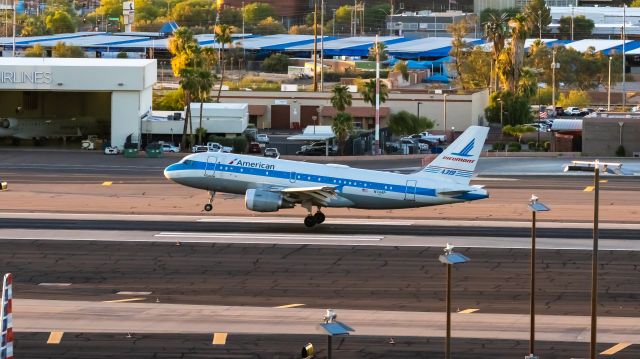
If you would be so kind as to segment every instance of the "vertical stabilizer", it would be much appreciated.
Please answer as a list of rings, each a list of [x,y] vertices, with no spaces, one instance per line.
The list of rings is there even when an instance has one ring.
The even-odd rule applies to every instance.
[[[12,275],[9,273],[4,276],[2,286],[2,294],[0,304],[0,359],[13,359],[13,343],[14,337],[13,333],[12,310]]]
[[[481,152],[488,134],[489,128],[480,126],[470,126],[432,162],[420,171],[414,175],[453,183],[463,185],[468,185],[476,167]]]

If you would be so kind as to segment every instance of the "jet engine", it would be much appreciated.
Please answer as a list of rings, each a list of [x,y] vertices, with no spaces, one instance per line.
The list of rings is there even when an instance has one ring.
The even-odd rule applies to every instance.
[[[0,118],[0,128],[5,129],[9,129],[17,127],[18,123],[19,122],[15,119],[9,118]]]
[[[252,189],[247,189],[245,197],[245,204],[247,209],[259,212],[275,212],[282,208],[293,208],[294,204],[285,200],[281,194],[262,190]]]

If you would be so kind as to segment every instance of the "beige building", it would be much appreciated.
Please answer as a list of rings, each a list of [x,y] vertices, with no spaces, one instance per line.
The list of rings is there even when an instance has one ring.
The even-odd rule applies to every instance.
[[[331,92],[263,92],[223,91],[220,102],[233,103],[249,103],[249,122],[254,124],[259,128],[267,128],[277,130],[301,129],[309,125],[331,125],[331,119],[335,112],[330,103]],[[391,92],[387,101],[381,105],[381,127],[386,127],[390,115],[404,110],[422,116],[426,116],[436,122],[435,131],[444,131],[446,112],[446,125],[449,129],[454,128],[456,132],[462,131],[471,125],[484,124],[484,109],[488,103],[488,90],[469,94],[446,94],[446,102],[444,94],[426,93]],[[356,127],[366,130],[373,129],[375,122],[375,109],[369,104],[363,102],[361,94],[353,93],[353,106],[346,111],[353,114]]]
[[[610,114],[606,117],[584,118],[583,122],[582,145],[582,153],[587,156],[615,156],[617,150],[620,145],[624,146],[626,155],[640,157],[640,116],[625,114],[617,116]]]

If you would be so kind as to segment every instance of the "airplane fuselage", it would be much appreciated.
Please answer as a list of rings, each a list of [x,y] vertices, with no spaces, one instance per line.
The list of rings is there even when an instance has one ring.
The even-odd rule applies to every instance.
[[[326,207],[346,207],[368,209],[390,209],[411,208],[462,202],[487,198],[487,192],[479,188],[438,181],[423,177],[380,171],[353,168],[343,165],[321,164],[216,152],[207,152],[187,156],[181,161],[166,168],[165,176],[173,181],[187,186],[215,192],[243,194],[249,189],[269,190],[283,188],[299,188],[319,186],[331,186],[336,188],[336,196],[326,201]],[[466,192],[456,196],[439,195],[439,192],[465,190]]]

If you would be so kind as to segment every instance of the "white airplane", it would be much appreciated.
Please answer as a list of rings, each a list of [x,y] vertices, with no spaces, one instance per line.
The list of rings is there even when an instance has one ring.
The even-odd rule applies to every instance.
[[[11,137],[17,139],[31,139],[52,138],[79,137],[86,133],[95,133],[105,130],[103,125],[97,119],[86,117],[80,117],[76,118],[61,119],[21,118],[0,118],[0,137]],[[108,126],[106,129],[108,134]]]
[[[488,133],[488,127],[471,126],[430,164],[418,172],[407,175],[381,171],[358,169],[336,164],[319,164],[226,153],[204,152],[187,156],[180,161],[167,167],[163,172],[166,178],[183,185],[209,191],[210,198],[204,209],[211,212],[215,192],[244,194],[247,209],[260,212],[274,212],[284,208],[293,208],[298,203],[309,212],[304,221],[307,228],[325,222],[325,215],[320,211],[324,207],[344,207],[366,209],[390,209],[413,208],[463,202],[488,198],[488,192],[481,187],[469,184]],[[312,210],[315,205],[317,212],[313,215]]]

